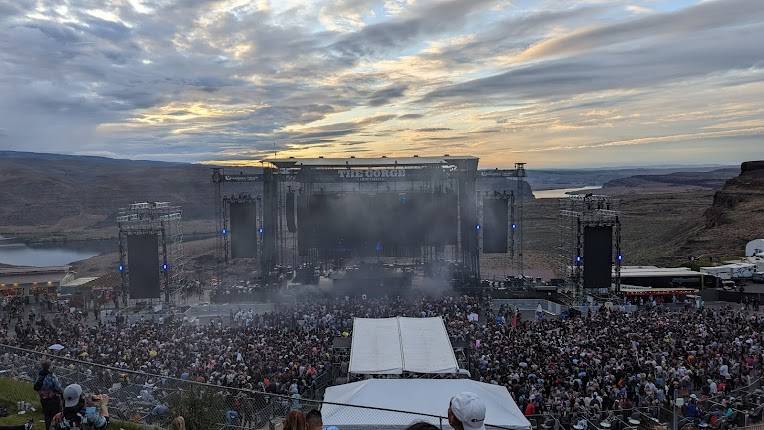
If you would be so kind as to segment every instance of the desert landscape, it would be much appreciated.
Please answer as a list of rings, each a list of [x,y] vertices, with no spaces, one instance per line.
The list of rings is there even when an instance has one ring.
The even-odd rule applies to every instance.
[[[191,267],[200,270],[214,260],[213,188],[209,177],[211,165],[170,163],[28,153],[0,152],[0,234],[35,243],[82,241],[97,239],[115,240],[114,251],[75,263],[74,268],[82,276],[100,275],[113,270],[117,261],[115,218],[119,209],[135,201],[170,201],[183,207],[184,252]],[[693,168],[685,167],[566,170],[528,170],[527,180],[533,190],[582,187],[589,185],[603,185],[597,192],[613,196],[622,212],[624,265],[647,264],[673,266],[687,264],[692,257],[701,261],[717,261],[739,255],[746,241],[763,234],[761,225],[751,221],[764,212],[764,187],[761,163],[748,163],[743,172],[737,166]],[[524,204],[525,230],[524,271],[526,275],[548,278],[554,277],[558,266],[559,226],[559,198],[528,199]],[[500,277],[518,272],[518,258],[512,259],[507,255],[485,255],[480,263],[485,277]]]

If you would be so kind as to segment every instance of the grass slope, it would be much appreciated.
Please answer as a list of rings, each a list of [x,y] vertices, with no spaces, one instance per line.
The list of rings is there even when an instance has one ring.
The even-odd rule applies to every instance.
[[[6,417],[0,418],[0,425],[18,425],[23,424],[31,418],[35,421],[34,429],[40,429],[44,428],[44,422],[39,401],[37,394],[33,389],[32,384],[11,379],[5,378],[0,378],[0,405],[7,408],[10,415]],[[140,430],[145,427],[137,424],[122,421],[112,420],[109,426],[110,429],[123,430]],[[16,402],[25,401],[31,403],[36,410],[22,415],[16,414]]]

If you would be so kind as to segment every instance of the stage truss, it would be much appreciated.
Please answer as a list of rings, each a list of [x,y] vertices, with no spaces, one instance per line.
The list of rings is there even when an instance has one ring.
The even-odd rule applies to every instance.
[[[119,246],[119,270],[121,277],[121,292],[123,304],[127,305],[129,267],[127,243],[128,236],[138,234],[157,234],[162,262],[161,266],[165,301],[169,302],[171,294],[183,287],[185,281],[184,274],[183,234],[181,222],[182,212],[180,207],[172,205],[168,202],[142,202],[132,204],[128,207],[120,209],[117,219]]]
[[[612,284],[615,293],[620,292],[621,280],[621,268],[623,257],[621,246],[621,213],[617,210],[615,200],[606,195],[585,194],[583,195],[572,195],[561,200],[560,205],[559,222],[560,239],[559,246],[559,269],[561,278],[565,280],[565,286],[578,294],[583,294],[583,268],[584,228],[588,226],[601,226],[613,228],[613,247],[614,251]]]
[[[481,178],[506,178],[515,182],[505,187],[493,187],[490,191],[479,190],[480,195],[478,200],[479,210],[478,219],[483,219],[483,198],[488,197],[507,199],[509,201],[508,208],[508,252],[510,256],[511,271],[523,278],[525,269],[523,255],[524,247],[524,202],[525,198],[524,191],[527,174],[524,163],[515,163],[514,169],[486,169],[477,171]],[[483,250],[482,236],[479,249]],[[482,188],[479,183],[478,188]]]

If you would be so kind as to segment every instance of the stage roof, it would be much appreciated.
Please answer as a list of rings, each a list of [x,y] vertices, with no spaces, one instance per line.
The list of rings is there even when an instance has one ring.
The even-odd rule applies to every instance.
[[[398,317],[378,319],[355,318],[354,320],[349,371],[355,374],[400,374],[404,372],[439,374],[452,374],[458,372],[459,368],[442,317],[424,318],[414,318]]]
[[[452,164],[458,161],[475,161],[479,158],[472,156],[448,156],[428,157],[391,157],[369,158],[277,158],[261,160],[282,167],[370,167],[399,166],[438,165],[447,165]]]
[[[530,423],[523,415],[505,386],[488,384],[466,379],[369,379],[362,381],[327,388],[325,394],[321,412],[325,426],[336,426],[343,430],[390,429],[404,429],[413,423],[425,421],[444,429],[451,429],[447,422],[447,412],[450,399],[458,393],[467,391],[475,393],[486,405],[486,425],[489,429],[493,426],[515,429],[530,429]],[[373,407],[417,413],[396,412],[349,407],[344,405]],[[425,416],[416,413],[431,415]]]

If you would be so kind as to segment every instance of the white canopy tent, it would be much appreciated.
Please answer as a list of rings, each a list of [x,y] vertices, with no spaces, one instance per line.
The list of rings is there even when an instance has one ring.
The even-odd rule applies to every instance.
[[[394,318],[373,319],[359,318],[354,319],[349,370],[351,374],[400,374],[404,372],[443,374],[456,373],[460,370],[443,321],[441,317],[427,318],[414,318],[398,317]]]
[[[425,421],[444,429],[451,429],[446,419],[449,402],[454,395],[467,391],[477,394],[486,406],[486,427],[528,430],[531,426],[518,407],[505,387],[464,379],[370,379],[362,381],[326,388],[321,412],[325,426],[336,426],[342,430],[395,429],[404,429],[413,423]],[[397,412],[345,406],[347,405],[373,407],[406,412]]]

